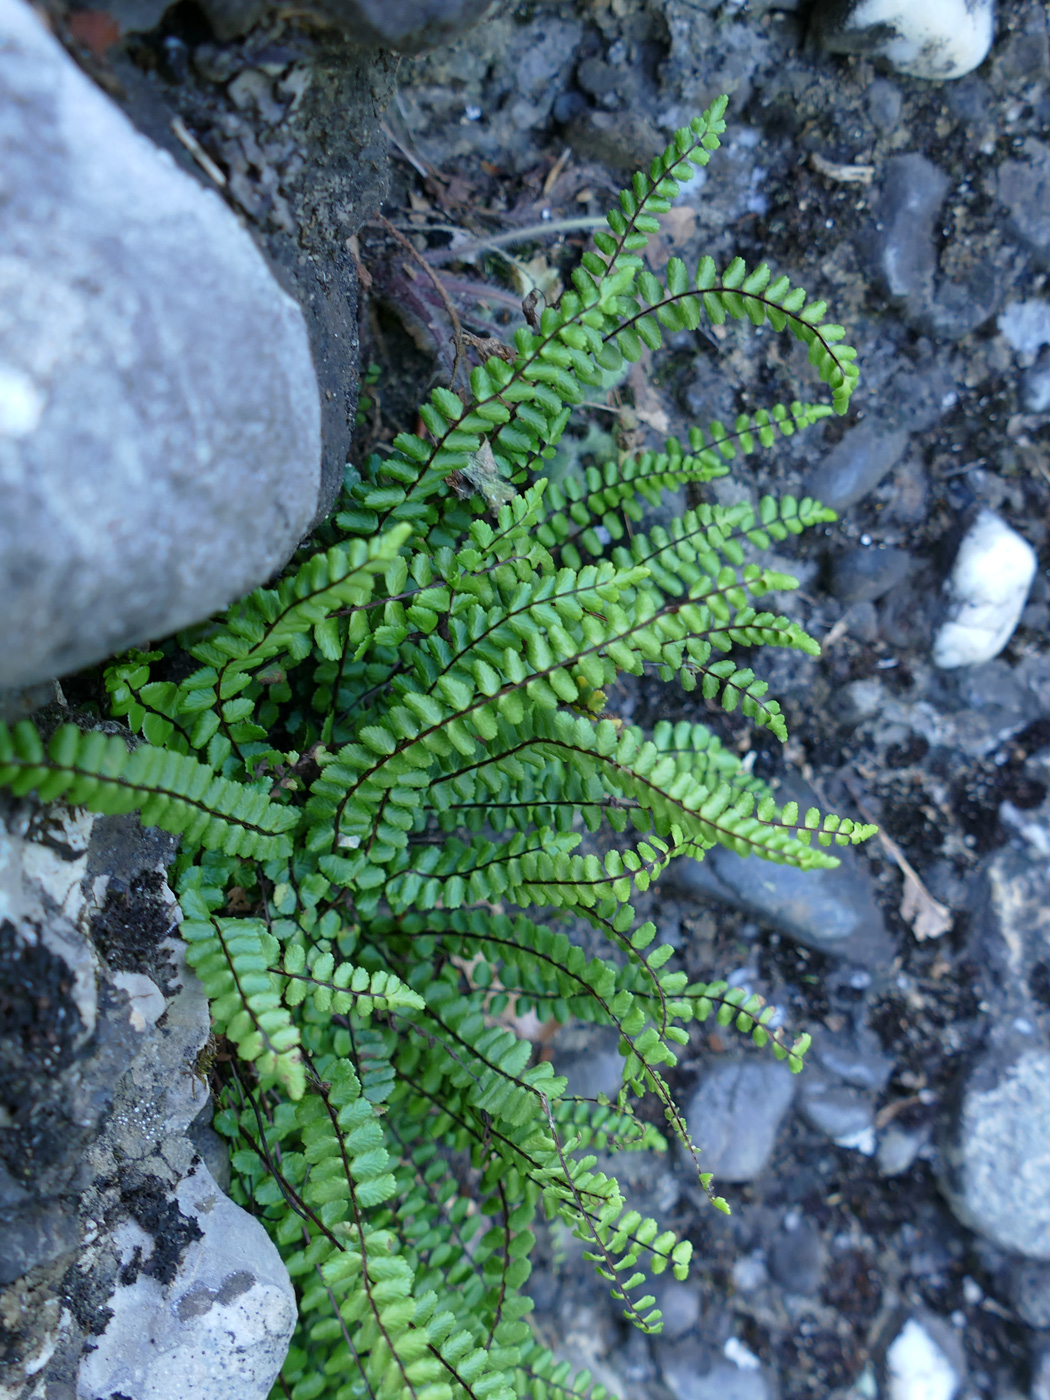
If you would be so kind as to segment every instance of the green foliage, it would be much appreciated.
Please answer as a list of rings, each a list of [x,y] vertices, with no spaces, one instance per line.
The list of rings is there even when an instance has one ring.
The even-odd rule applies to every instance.
[[[727,472],[729,462],[845,408],[857,374],[841,329],[782,276],[703,258],[693,276],[675,259],[660,282],[639,256],[683,179],[719,145],[725,99],[689,126],[624,192],[560,303],[516,335],[513,361],[496,356],[473,368],[467,397],[438,387],[420,410],[426,436],[402,432],[389,455],[352,474],[318,551],[294,562],[284,579],[177,643],[118,659],[106,672],[111,705],[141,741],[61,728],[46,745],[30,724],[0,730],[0,782],[108,812],[130,811],[183,837],[177,872],[188,954],[210,997],[214,1025],[237,1050],[216,1122],[234,1144],[235,1189],[274,1234],[300,1293],[301,1325],[275,1394],[332,1400],[585,1395],[591,1386],[542,1347],[529,1327],[527,1287],[537,1214],[569,1227],[628,1318],[646,1331],[659,1327],[651,1276],[688,1271],[690,1245],[629,1207],[599,1152],[664,1147],[665,1136],[634,1115],[637,1097],[651,1094],[715,1206],[724,1209],[666,1081],[692,1024],[713,1016],[799,1069],[806,1044],[771,1028],[774,1009],[723,982],[690,985],[631,905],[676,856],[698,857],[714,845],[804,869],[837,864],[829,848],[863,841],[874,829],[776,799],[702,723],[661,724],[648,736],[605,710],[621,673],[671,679],[785,739],[782,711],[735,649],[771,645],[819,651],[799,625],[763,604],[796,582],[761,562],[768,547],[834,516],[812,499],[695,507],[666,527],[645,528],[644,507],[685,482],[699,485]],[[598,465],[554,487],[542,474],[573,409],[604,376],[674,331],[730,317],[794,334],[830,392],[830,405],[796,403],[693,430],[688,442]],[[616,1028],[625,1069],[616,1101],[578,1099],[522,1032],[528,1012],[549,1023],[578,1018]],[[578,938],[586,923],[605,952],[588,956]]]

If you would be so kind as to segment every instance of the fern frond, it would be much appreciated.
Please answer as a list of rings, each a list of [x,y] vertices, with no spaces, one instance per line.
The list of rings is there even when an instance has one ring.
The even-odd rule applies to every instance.
[[[123,739],[97,730],[85,733],[70,723],[59,728],[45,747],[35,726],[28,719],[11,728],[0,722],[0,783],[19,797],[34,791],[43,802],[58,799],[109,815],[138,810],[145,825],[156,825],[206,849],[263,860],[289,854],[292,848],[291,832],[299,822],[299,812],[273,802],[265,791],[229,781],[193,758],[146,744],[129,751]]]

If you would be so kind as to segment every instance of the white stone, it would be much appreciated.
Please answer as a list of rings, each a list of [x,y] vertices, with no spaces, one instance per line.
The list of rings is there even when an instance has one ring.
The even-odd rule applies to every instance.
[[[1037,566],[1036,554],[1028,542],[990,510],[983,510],[963,540],[947,586],[952,602],[950,615],[940,629],[934,642],[933,659],[936,665],[944,669],[983,664],[999,654],[1018,625]]]
[[[1030,300],[1008,304],[997,320],[998,329],[1025,365],[1033,363],[1041,347],[1050,343],[1050,301],[1040,300]]]
[[[113,977],[114,986],[126,992],[129,1000],[129,1019],[133,1029],[141,1033],[149,1026],[155,1024],[166,1008],[166,1000],[160,989],[153,980],[144,974],[128,972],[118,972]]]
[[[829,3],[817,9],[817,31],[824,46],[832,51],[863,52],[887,59],[899,72],[915,77],[938,80],[959,78],[975,69],[989,52],[994,34],[994,0],[882,0],[858,0],[846,9],[845,18],[840,18],[842,6]],[[868,42],[864,31],[879,29]],[[821,19],[821,8],[830,14],[826,21]]]
[[[12,366],[0,364],[0,435],[15,438],[21,438],[33,432],[39,424],[46,402],[46,396],[26,373]]]
[[[952,1400],[958,1389],[959,1377],[952,1363],[917,1319],[908,1320],[888,1350],[887,1357],[888,1400]]]

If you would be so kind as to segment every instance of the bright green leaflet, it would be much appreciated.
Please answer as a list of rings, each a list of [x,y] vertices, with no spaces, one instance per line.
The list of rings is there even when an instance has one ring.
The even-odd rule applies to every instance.
[[[647,1331],[660,1327],[649,1277],[688,1271],[690,1246],[631,1208],[595,1152],[663,1146],[663,1137],[633,1114],[637,1096],[655,1094],[671,1134],[694,1156],[705,1192],[723,1209],[665,1081],[693,1021],[715,1016],[798,1069],[806,1046],[767,1029],[775,1011],[727,984],[689,985],[630,904],[677,856],[697,857],[713,845],[806,869],[837,864],[829,848],[865,840],[874,828],[776,800],[702,724],[662,724],[650,735],[603,713],[609,688],[622,671],[676,680],[786,739],[783,715],[762,681],[731,657],[733,646],[820,649],[795,622],[762,607],[765,595],[796,584],[760,562],[770,545],[835,517],[813,499],[691,509],[668,529],[644,528],[643,507],[668,490],[725,475],[731,461],[846,408],[857,377],[853,353],[818,303],[764,266],[669,263],[663,282],[644,269],[641,254],[682,181],[718,147],[726,99],[695,119],[623,194],[559,304],[515,336],[515,361],[494,357],[472,371],[468,398],[437,388],[420,411],[427,438],[407,433],[348,480],[338,512],[275,589],[260,590],[182,642],[198,668],[179,682],[163,679],[175,645],[118,659],[106,672],[112,706],[143,742],[63,726],[45,741],[31,723],[0,729],[0,784],[108,812],[130,811],[183,837],[176,871],[189,957],[209,993],[215,1026],[238,1050],[216,1123],[232,1142],[236,1197],[252,1201],[281,1249],[299,1293],[301,1324],[274,1394],[301,1400],[503,1400],[603,1393],[535,1340],[526,1289],[537,1211],[568,1225],[630,1320]],[[603,464],[555,487],[542,475],[573,410],[607,375],[673,331],[732,317],[790,332],[804,344],[831,403],[795,403],[691,431],[689,442]],[[532,1009],[544,1020],[577,1017],[618,1028],[624,1086],[615,1103],[578,1100],[514,1027]],[[603,934],[609,955],[588,957],[573,939],[584,921]]]

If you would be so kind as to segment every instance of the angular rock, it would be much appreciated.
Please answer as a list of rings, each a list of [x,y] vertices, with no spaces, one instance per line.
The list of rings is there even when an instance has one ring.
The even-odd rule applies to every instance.
[[[21,0],[0,0],[0,86],[10,95],[0,110],[0,475],[5,508],[0,518],[0,587],[6,603],[0,630],[0,686],[21,687],[102,659],[116,649],[169,633],[210,614],[267,579],[289,556],[316,512],[320,487],[320,405],[305,327],[299,309],[278,287],[252,240],[223,201],[173,166],[79,70]]]
[[[714,1172],[716,1180],[729,1183],[752,1181],[763,1172],[772,1154],[777,1133],[793,1099],[796,1079],[785,1065],[773,1059],[748,1058],[718,1062],[706,1072],[685,1113],[693,1141],[700,1147],[703,1170]]]
[[[1050,1260],[1050,1047],[1029,1041],[1017,1049],[993,1048],[970,1071],[942,1140],[942,1186],[953,1211],[963,1223],[998,1246],[1031,1259]]]
[[[1045,349],[1032,366],[1026,370],[1022,377],[1023,406],[1028,413],[1045,414],[1050,408],[1050,349]]]
[[[983,865],[974,895],[972,923],[975,947],[982,972],[981,990],[999,1022],[1018,1016],[1031,1018],[1040,1006],[1041,979],[1050,960],[1050,873],[1044,860],[1030,860],[1009,845],[991,855]]]
[[[1045,1264],[1028,1261],[1016,1261],[1008,1273],[1008,1289],[1011,1303],[1021,1320],[1033,1328],[1050,1329],[1050,1268]]]
[[[704,1366],[695,1344],[688,1341],[660,1348],[662,1370],[665,1383],[676,1400],[770,1400],[773,1393],[765,1374],[759,1368],[742,1368],[728,1360],[720,1360],[709,1366]]]
[[[774,1237],[768,1252],[770,1274],[786,1292],[802,1295],[813,1295],[819,1292],[825,1271],[826,1251],[820,1232],[812,1222],[800,1218],[795,1211],[789,1213],[782,1228]]]
[[[143,831],[135,818],[100,818],[56,804],[43,814],[30,802],[0,801],[0,988],[19,987],[16,1003],[0,995],[0,1108],[7,1131],[0,1131],[0,1317],[4,1333],[3,1394],[151,1397],[155,1400],[266,1400],[296,1321],[293,1291],[280,1257],[259,1223],[222,1195],[196,1148],[210,1093],[194,1067],[211,1028],[206,998],[171,934],[175,903],[162,874],[174,851],[174,839]],[[229,1169],[225,1148],[213,1132],[208,1154],[220,1173]]]
[[[972,71],[983,61],[991,46],[994,30],[994,0],[925,0],[921,5],[905,0],[817,0],[811,21],[811,36],[829,52],[863,54],[887,59],[897,71],[915,77],[939,80],[958,78]]]
[[[1050,301],[1035,299],[1009,303],[996,320],[999,331],[1017,354],[1022,365],[1031,365],[1042,347],[1050,345]]]
[[[871,1097],[848,1085],[834,1083],[817,1074],[808,1074],[799,1098],[799,1112],[808,1124],[840,1147],[856,1150],[870,1156],[875,1152],[874,1107]]]
[[[936,636],[933,649],[934,664],[944,669],[981,664],[1000,654],[1019,622],[1037,566],[1036,554],[1027,541],[990,510],[982,510],[962,541],[948,584],[951,601],[949,615]]]
[[[894,1126],[890,1127],[880,1135],[877,1151],[877,1160],[880,1174],[885,1177],[892,1177],[900,1175],[909,1170],[927,1142],[929,1137],[928,1129],[911,1131]]]
[[[998,198],[1009,210],[1011,224],[1018,235],[1043,261],[1050,257],[1050,146],[1029,136],[1021,147],[1025,159],[1006,161],[998,169]]]
[[[918,311],[932,303],[937,262],[934,235],[940,209],[950,185],[947,175],[925,156],[916,151],[889,158],[887,162],[877,209],[873,246],[875,267],[890,296],[905,300]]]

